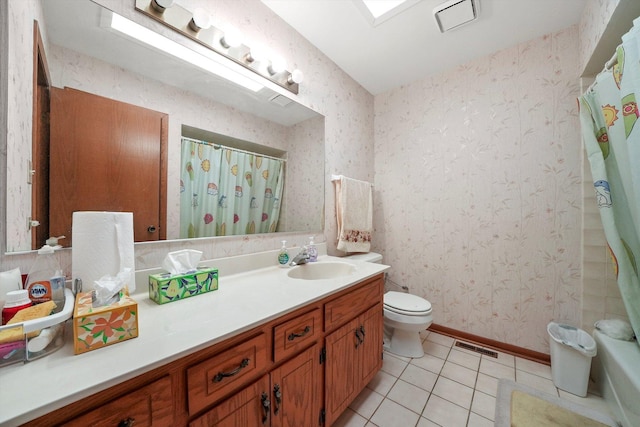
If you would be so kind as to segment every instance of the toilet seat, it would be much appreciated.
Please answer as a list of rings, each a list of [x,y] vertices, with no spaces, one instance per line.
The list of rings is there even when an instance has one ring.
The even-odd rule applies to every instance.
[[[431,313],[431,303],[423,298],[411,294],[392,291],[390,291],[384,294],[384,309],[395,313],[410,316],[424,316]]]

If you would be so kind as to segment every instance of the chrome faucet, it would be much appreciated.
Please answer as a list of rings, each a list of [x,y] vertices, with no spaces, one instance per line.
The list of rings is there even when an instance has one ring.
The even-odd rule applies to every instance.
[[[302,264],[306,264],[310,260],[310,256],[307,250],[306,246],[301,249],[301,250],[293,259],[290,263],[290,266],[294,266]]]

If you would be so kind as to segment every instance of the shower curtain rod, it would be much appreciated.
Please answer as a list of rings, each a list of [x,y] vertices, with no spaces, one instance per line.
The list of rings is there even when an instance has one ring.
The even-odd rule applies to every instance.
[[[616,65],[618,61],[617,54],[617,47],[616,50],[612,56],[605,64],[603,71],[607,71],[611,69],[614,65]]]
[[[616,65],[618,61],[617,52],[617,47],[611,57],[605,64],[602,71],[599,74],[609,71],[613,68],[612,67]],[[597,82],[598,81],[596,80],[586,89],[585,93],[591,92],[595,86]],[[597,75],[596,78],[597,79]]]
[[[240,149],[206,141],[191,138],[182,136],[182,139],[188,140],[192,142],[203,144],[211,146],[215,149],[222,149],[222,148],[242,153],[258,156],[279,161],[286,163],[287,159],[275,157],[258,153]]]

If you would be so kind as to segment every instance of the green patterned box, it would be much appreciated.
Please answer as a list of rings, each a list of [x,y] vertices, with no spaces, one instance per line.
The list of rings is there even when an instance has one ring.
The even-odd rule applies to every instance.
[[[193,273],[178,275],[172,275],[168,273],[149,275],[149,298],[159,304],[163,304],[183,299],[218,289],[218,270],[213,268],[202,268]]]

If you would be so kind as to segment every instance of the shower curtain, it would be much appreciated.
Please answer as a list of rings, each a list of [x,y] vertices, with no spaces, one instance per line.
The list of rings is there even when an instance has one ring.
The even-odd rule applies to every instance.
[[[636,99],[640,99],[640,18],[635,20],[633,28],[623,36],[622,41],[616,52],[617,63],[609,70],[604,71],[598,75],[594,84],[579,100],[582,131],[594,181],[594,189],[611,257],[624,304],[636,336],[640,337],[640,281],[639,277],[640,249],[640,153],[640,126],[637,122],[640,115]]]
[[[187,138],[182,138],[180,197],[180,238],[223,236],[272,232],[276,230],[280,212],[280,202],[283,188],[284,172],[283,161]]]

